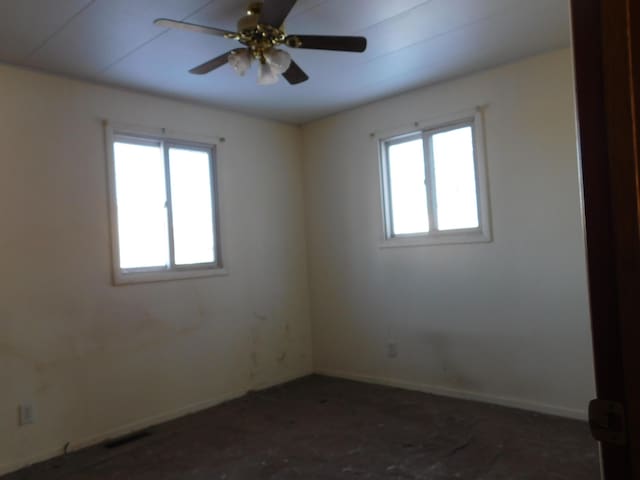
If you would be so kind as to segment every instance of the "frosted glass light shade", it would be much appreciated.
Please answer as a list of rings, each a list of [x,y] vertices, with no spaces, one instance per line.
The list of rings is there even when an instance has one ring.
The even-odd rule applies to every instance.
[[[273,48],[265,52],[264,56],[266,61],[271,67],[274,72],[278,74],[282,74],[288,70],[291,64],[291,56],[286,52],[282,50]]]
[[[243,76],[247,72],[251,65],[252,58],[248,50],[244,49],[246,50],[235,51],[229,54],[228,61],[238,75]]]
[[[258,85],[270,85],[274,84],[278,82],[278,74],[272,67],[269,63],[260,63],[259,67],[258,76]]]

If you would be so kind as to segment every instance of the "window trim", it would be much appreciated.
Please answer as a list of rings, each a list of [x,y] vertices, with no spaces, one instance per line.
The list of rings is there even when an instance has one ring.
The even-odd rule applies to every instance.
[[[228,271],[222,256],[222,239],[220,229],[220,222],[218,176],[218,155],[220,139],[202,136],[198,137],[184,134],[167,134],[166,129],[151,129],[114,124],[104,121],[107,155],[107,167],[112,268],[112,280],[114,285],[122,285],[227,275]],[[167,194],[167,211],[170,264],[168,268],[162,267],[148,267],[125,269],[120,268],[120,257],[115,167],[114,143],[120,139],[139,145],[153,145],[162,148],[165,174],[165,186]],[[168,152],[170,147],[184,147],[209,152],[213,231],[215,247],[215,262],[187,265],[176,265],[173,241],[171,190],[171,181]]]
[[[392,134],[378,137],[381,205],[382,221],[381,248],[474,243],[487,243],[492,241],[488,178],[485,152],[483,114],[477,109],[429,122],[415,123],[411,129],[391,132]],[[436,192],[434,188],[427,188],[427,204],[430,232],[398,235],[393,234],[393,218],[391,204],[388,153],[389,146],[407,141],[413,138],[422,138],[424,151],[425,175],[427,185],[433,185],[434,163],[430,138],[433,134],[469,125],[472,129],[479,226],[475,228],[440,231],[435,229],[437,208]]]

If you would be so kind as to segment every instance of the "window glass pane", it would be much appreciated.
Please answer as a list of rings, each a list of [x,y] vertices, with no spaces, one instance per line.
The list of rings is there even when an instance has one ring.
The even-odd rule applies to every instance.
[[[429,232],[429,223],[425,182],[425,172],[423,142],[420,138],[392,145],[388,149],[388,170],[393,233],[397,235],[421,233]]]
[[[115,176],[120,262],[121,269],[153,267],[163,267],[169,265],[169,252],[166,204],[166,192],[163,155],[160,145],[140,145],[122,142],[114,142]]]
[[[479,226],[473,139],[472,129],[470,126],[435,134],[432,139],[437,205],[437,221],[439,230],[448,230],[474,228]]]
[[[206,151],[172,147],[169,152],[174,239],[175,261],[176,265],[184,265],[204,263],[211,263],[215,261],[215,252],[212,201],[210,154]]]

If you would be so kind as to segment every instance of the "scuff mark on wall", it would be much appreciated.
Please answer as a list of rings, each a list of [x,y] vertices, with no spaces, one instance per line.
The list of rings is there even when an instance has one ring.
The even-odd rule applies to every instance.
[[[276,314],[270,314],[254,311],[252,315],[253,322],[251,330],[251,369],[250,376],[256,386],[261,384],[267,376],[276,374],[291,366],[291,351],[296,347],[297,340],[294,335],[290,321],[284,315],[282,320]],[[303,352],[300,357],[300,364],[304,364],[308,357]]]

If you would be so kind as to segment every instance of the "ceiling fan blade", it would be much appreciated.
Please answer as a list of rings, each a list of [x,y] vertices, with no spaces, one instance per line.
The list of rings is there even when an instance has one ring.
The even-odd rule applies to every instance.
[[[331,36],[309,35],[291,35],[286,38],[286,45],[294,48],[311,49],[339,51],[352,52],[365,52],[367,45],[367,39],[363,37],[347,36]]]
[[[167,28],[180,29],[195,32],[218,36],[237,36],[236,32],[200,25],[179,21],[162,18],[154,20],[154,24]]]
[[[300,68],[298,64],[292,61],[290,66],[288,70],[281,75],[292,85],[303,83],[309,79],[308,75]]]
[[[270,25],[277,28],[281,27],[297,0],[265,0],[261,10],[260,23]]]
[[[214,58],[200,65],[189,70],[189,73],[200,75],[206,74],[224,65],[228,62],[228,57],[233,51],[233,50],[224,54]]]

